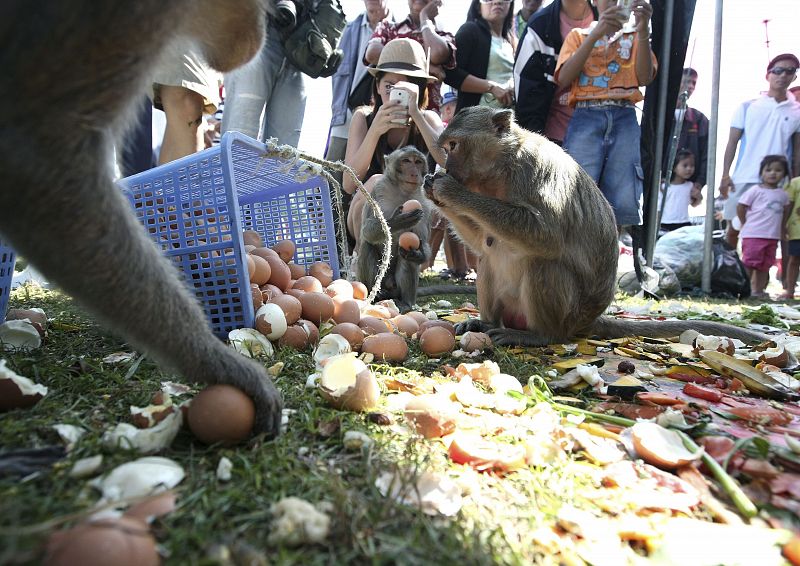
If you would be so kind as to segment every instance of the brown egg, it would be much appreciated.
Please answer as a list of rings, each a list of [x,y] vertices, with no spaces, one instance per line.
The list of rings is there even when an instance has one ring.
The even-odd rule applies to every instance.
[[[256,311],[263,303],[263,296],[259,286],[255,284],[251,284],[251,290],[253,306]]]
[[[419,325],[413,318],[406,315],[399,315],[391,319],[401,334],[407,337],[411,337],[419,331]]]
[[[295,251],[295,245],[293,241],[289,240],[281,240],[270,248],[275,251],[285,263],[289,263],[294,255]]]
[[[419,237],[415,233],[411,232],[405,232],[399,235],[398,241],[398,245],[402,248],[406,250],[415,250],[419,248],[421,243]]]
[[[276,286],[282,291],[284,291],[288,288],[291,277],[290,271],[286,263],[281,258],[267,258],[267,262],[269,263],[271,270],[271,275],[268,282]]]
[[[209,386],[196,395],[189,406],[188,415],[189,426],[194,435],[202,442],[206,444],[220,443],[225,446],[235,445],[248,437],[252,430],[255,417],[255,407],[253,401],[241,390],[229,385],[220,384]]]
[[[299,319],[302,312],[302,306],[300,300],[292,295],[285,294],[276,297],[270,301],[270,302],[278,305],[284,313],[288,325],[294,325]]]
[[[304,293],[299,299],[302,305],[302,317],[318,325],[328,320],[333,316],[334,310],[334,304],[332,299],[326,294],[319,292]]]
[[[394,361],[400,362],[406,360],[408,353],[408,346],[405,339],[400,335],[386,332],[365,337],[360,351],[373,354],[377,360]]]
[[[418,339],[420,339],[429,328],[437,327],[446,328],[455,338],[455,328],[453,324],[448,321],[437,319],[435,320],[428,320],[422,323],[419,328]]]
[[[272,272],[271,266],[268,261],[261,257],[250,255],[249,258],[254,262],[255,270],[253,274],[250,278],[251,283],[254,283],[258,285],[265,285],[270,279]]]
[[[393,332],[394,328],[393,324],[389,320],[372,316],[362,316],[360,322],[359,320],[358,325],[366,334],[371,335],[388,332]]]
[[[250,245],[244,245],[244,250],[246,254],[250,254],[255,248],[256,250],[256,246]]]
[[[156,542],[147,525],[139,519],[124,516],[117,518],[106,518],[80,524],[72,528],[54,532],[48,538],[44,563],[50,566],[100,566],[112,564],[116,566],[158,566],[161,562],[156,546]]]
[[[361,319],[361,313],[358,303],[354,300],[347,300],[341,301],[333,300],[334,308],[333,318],[336,323],[348,322],[350,323],[357,324]]]
[[[414,210],[421,209],[422,207],[421,203],[415,199],[409,199],[403,204],[401,209],[403,213],[410,212]]]
[[[328,263],[319,261],[321,262],[315,262],[310,265],[308,271],[309,275],[316,277],[319,280],[323,287],[326,287],[332,283],[333,279],[333,271],[331,267]]]
[[[332,297],[340,297],[346,299],[353,299],[353,288],[350,282],[344,279],[337,279],[325,288],[325,293]]]
[[[280,259],[280,256],[273,250],[269,248],[263,247],[258,247],[250,252],[251,255],[258,256],[267,259],[271,258]]]
[[[404,314],[410,317],[416,321],[418,325],[421,325],[429,320],[424,313],[417,311],[410,311]]]
[[[306,269],[304,265],[300,265],[292,262],[288,264],[289,270],[290,268],[291,277],[296,280],[306,276]]]
[[[331,333],[339,334],[345,338],[350,343],[351,347],[354,351],[358,351],[360,349],[366,334],[360,327],[355,324],[347,322],[343,322],[336,325],[331,329]]]
[[[306,326],[298,324],[296,324],[289,327],[282,337],[278,340],[278,345],[282,347],[289,347],[299,351],[305,349],[309,344],[309,333]]]
[[[468,352],[477,351],[475,350],[481,351],[488,348],[492,348],[492,341],[488,334],[480,332],[474,332],[468,331],[462,335],[459,342],[462,350]]]
[[[323,287],[319,280],[315,277],[308,275],[304,275],[295,281],[295,282],[292,286],[292,288],[300,289],[306,292],[314,292],[323,293]]]
[[[365,284],[359,281],[352,281],[351,284],[353,288],[353,298],[360,300],[365,300],[368,295],[368,290]]]
[[[257,231],[248,229],[243,231],[243,241],[245,245],[251,245],[256,248],[260,248],[264,246],[263,240],[261,236]]]
[[[287,289],[285,294],[292,296],[299,299],[299,298],[305,294],[305,293],[306,292],[301,289],[294,288],[291,288]]]
[[[256,267],[254,259],[248,254],[245,259],[248,271],[248,275],[250,282],[253,282],[253,277],[256,271]]]
[[[262,293],[262,297],[264,302],[270,302],[274,297],[279,296],[283,294],[282,290],[278,289],[275,285],[267,284],[260,287]]]
[[[455,343],[454,335],[447,329],[439,326],[435,326],[426,329],[420,338],[420,347],[425,354],[432,357],[438,357],[453,350]]]
[[[297,324],[305,327],[309,335],[309,344],[316,345],[319,341],[319,330],[317,326],[312,322],[308,320],[302,318],[298,320]]]

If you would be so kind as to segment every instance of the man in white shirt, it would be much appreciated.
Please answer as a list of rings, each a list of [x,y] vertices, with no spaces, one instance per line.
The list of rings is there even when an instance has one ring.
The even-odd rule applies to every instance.
[[[734,115],[724,156],[723,171],[719,187],[721,197],[727,199],[723,213],[725,220],[732,220],[735,216],[739,198],[751,187],[760,183],[759,165],[764,155],[785,154],[791,165],[790,177],[800,174],[800,104],[788,89],[791,83],[795,80],[800,62],[795,55],[786,53],[777,56],[768,63],[766,78],[769,83],[769,91],[758,98],[742,103],[737,109]],[[729,223],[726,239],[735,248],[738,243],[738,231]],[[738,157],[733,175],[729,173],[738,145]]]

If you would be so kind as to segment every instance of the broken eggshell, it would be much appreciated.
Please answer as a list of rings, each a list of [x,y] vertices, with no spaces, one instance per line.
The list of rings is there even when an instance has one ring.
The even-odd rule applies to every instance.
[[[333,408],[362,412],[375,407],[380,396],[380,387],[376,379],[364,362],[357,358],[354,352],[329,358],[326,362],[319,380],[318,385],[321,394]]]
[[[33,382],[32,380],[17,374],[7,367],[7,361],[0,358],[0,411],[5,411],[20,408],[26,408],[34,405],[49,392],[47,387]]]
[[[679,433],[652,422],[638,422],[630,428],[632,444],[638,455],[649,464],[664,469],[673,469],[686,465],[699,459],[704,452],[702,448],[694,453],[689,451],[685,446]]]
[[[287,320],[284,312],[279,305],[272,303],[266,303],[259,308],[255,315],[255,328],[269,340],[277,340],[282,337],[288,327]]]
[[[183,412],[172,407],[172,412],[155,425],[148,428],[139,428],[127,423],[119,423],[112,429],[104,433],[102,439],[103,445],[109,448],[116,448],[131,449],[144,454],[157,452],[170,446],[177,435],[183,423]]]
[[[322,368],[325,362],[330,358],[351,352],[351,346],[349,341],[343,336],[339,334],[330,333],[320,340],[313,354],[313,358],[318,369]]]
[[[252,358],[262,356],[270,357],[274,354],[274,350],[268,339],[263,334],[252,328],[235,329],[230,331],[228,337],[230,344],[236,351],[248,357]]]
[[[0,343],[5,351],[12,351],[17,350],[26,351],[35,350],[41,346],[41,335],[35,326],[27,320],[10,320],[0,325]]]
[[[150,456],[125,463],[115,468],[106,476],[92,480],[90,484],[102,492],[102,503],[110,502],[160,493],[178,485],[185,478],[185,473],[182,467],[174,461],[167,458]]]
[[[468,352],[481,351],[492,347],[492,341],[488,334],[481,332],[466,331],[461,337],[459,342],[462,350]]]
[[[410,399],[405,406],[404,415],[408,422],[413,425],[417,433],[426,438],[438,438],[455,432],[458,413],[457,405],[444,395],[432,394],[423,394]]]

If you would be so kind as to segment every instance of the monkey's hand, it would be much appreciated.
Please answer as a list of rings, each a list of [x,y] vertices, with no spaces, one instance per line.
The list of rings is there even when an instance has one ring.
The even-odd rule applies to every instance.
[[[457,335],[461,335],[468,331],[475,332],[481,332],[486,333],[495,327],[489,322],[476,318],[472,318],[463,322],[456,324],[455,330]]]
[[[434,188],[434,183],[439,179],[446,175],[444,173],[440,171],[433,174],[427,174],[424,179],[423,186],[426,196],[431,200],[433,200]]]
[[[551,341],[542,338],[529,331],[505,328],[492,328],[487,333],[492,340],[493,344],[501,346],[521,346],[538,347],[547,346]]]
[[[398,207],[392,216],[386,222],[393,233],[399,231],[406,231],[418,224],[425,214],[422,209],[417,209],[412,211],[401,213],[402,207]]]
[[[434,177],[433,182],[429,189],[426,182],[426,195],[438,208],[446,208],[456,202],[460,195],[463,195],[466,190],[465,187],[449,174],[441,174],[437,173]]]
[[[407,250],[401,247],[398,247],[398,253],[399,257],[412,263],[417,264],[421,264],[425,262],[427,258],[426,254],[420,249],[411,249]]]

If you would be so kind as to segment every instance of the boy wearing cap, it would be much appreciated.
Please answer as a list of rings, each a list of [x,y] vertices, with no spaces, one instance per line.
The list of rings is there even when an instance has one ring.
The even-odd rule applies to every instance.
[[[727,200],[723,213],[724,219],[731,220],[735,217],[738,201],[747,190],[760,182],[759,165],[765,155],[779,154],[787,157],[791,166],[790,176],[796,176],[800,170],[800,104],[788,89],[795,79],[800,63],[795,55],[787,53],[776,56],[767,65],[766,79],[769,84],[769,91],[758,98],[742,103],[734,113],[723,161],[723,171],[719,186],[720,195]],[[726,239],[731,246],[736,247],[738,243],[738,231],[729,223]],[[729,173],[738,146],[739,152],[733,175]]]
[[[455,91],[446,91],[442,97],[442,102],[440,106],[440,115],[444,126],[446,127],[449,122],[454,116],[457,103],[457,95]]]

